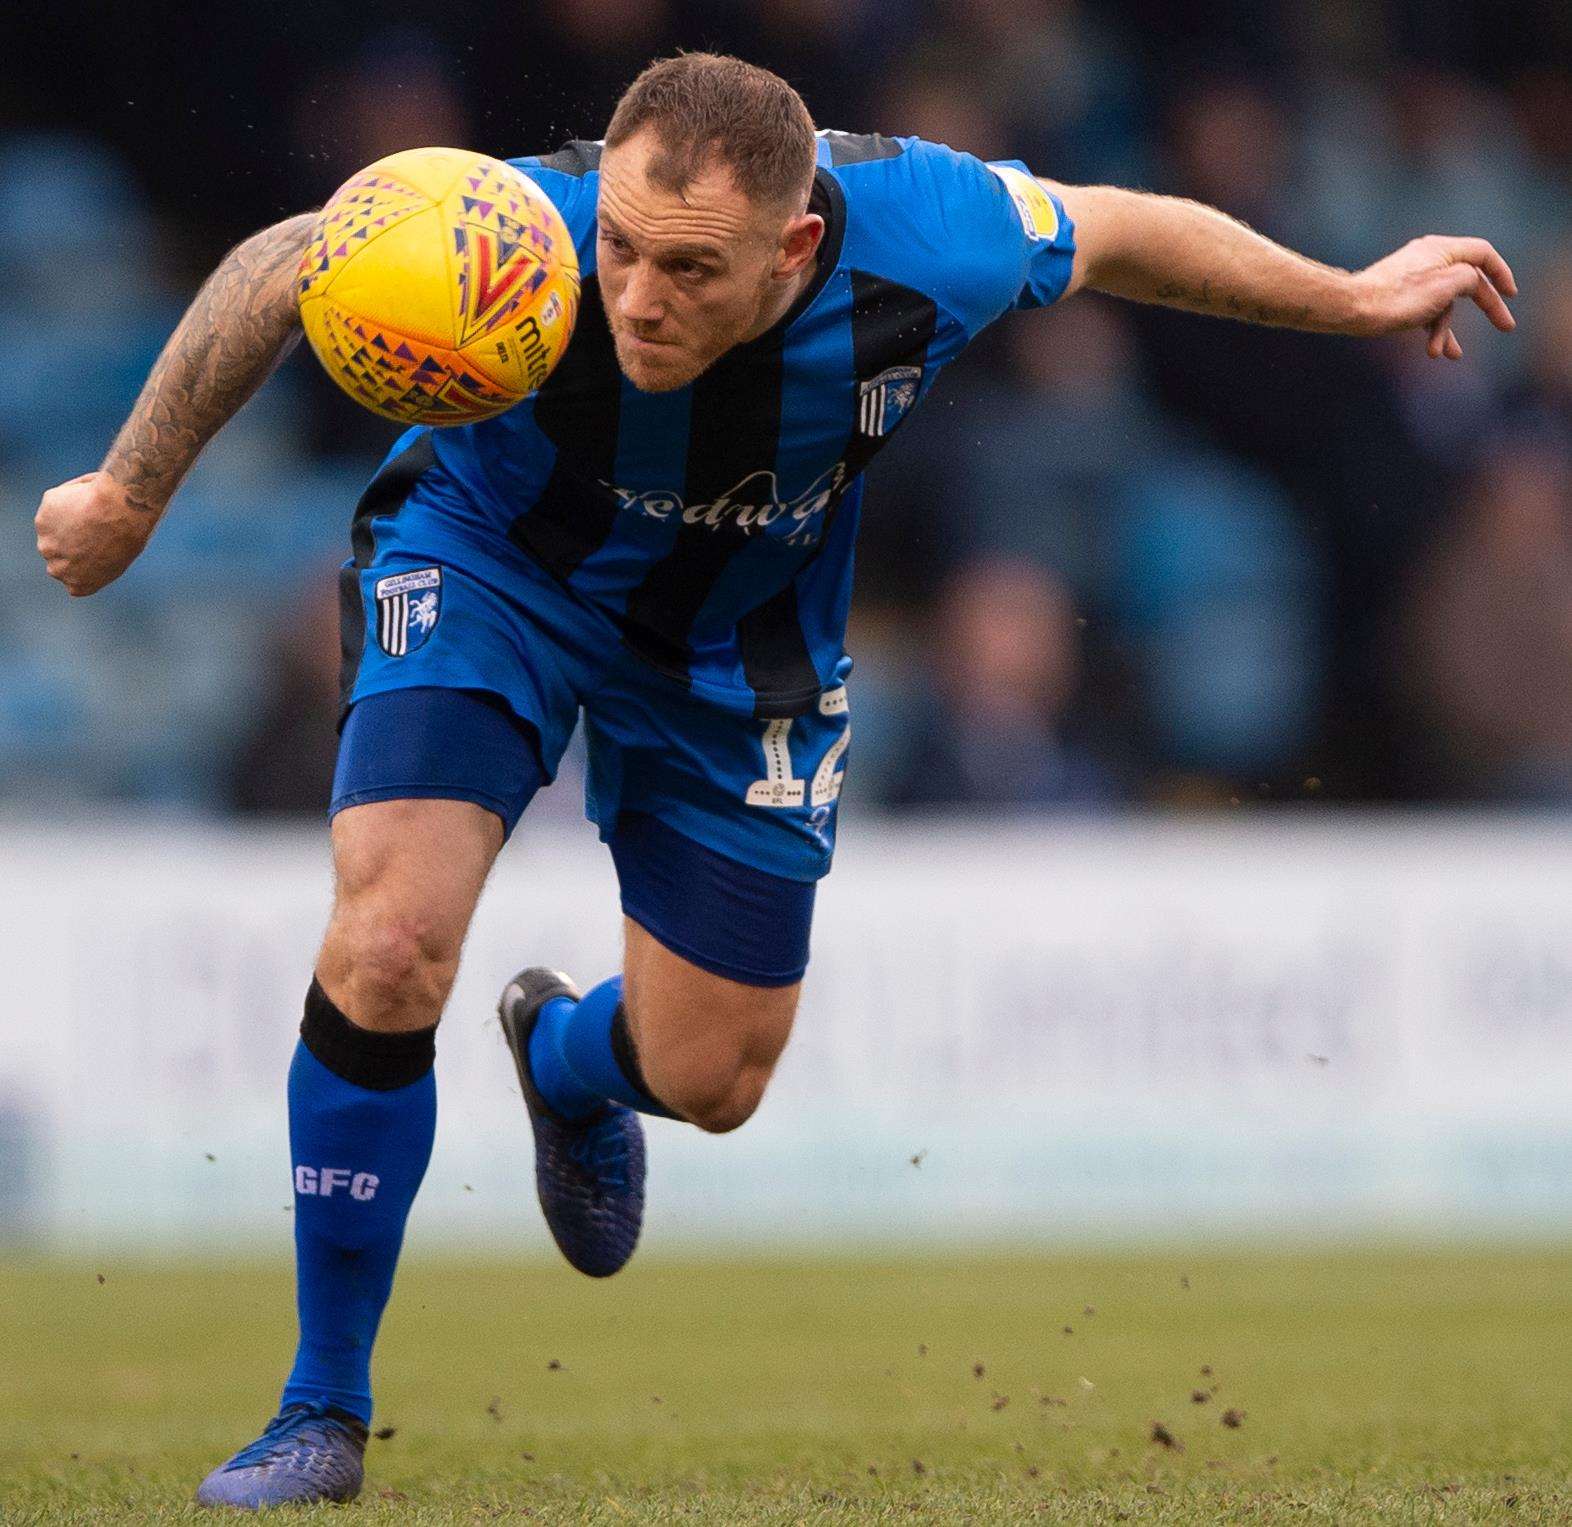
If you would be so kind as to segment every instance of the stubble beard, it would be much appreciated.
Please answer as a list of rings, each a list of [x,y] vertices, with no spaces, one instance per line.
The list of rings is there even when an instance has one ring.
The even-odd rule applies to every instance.
[[[674,353],[669,363],[656,367],[629,353],[622,336],[613,328],[612,333],[618,365],[623,374],[639,391],[656,394],[679,390],[693,382],[709,368],[710,362],[695,365],[687,352],[673,347]]]

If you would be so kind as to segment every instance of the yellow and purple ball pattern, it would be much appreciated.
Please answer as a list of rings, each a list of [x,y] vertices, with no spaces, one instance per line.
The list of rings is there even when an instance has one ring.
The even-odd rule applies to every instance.
[[[577,318],[580,272],[571,237],[554,205],[528,176],[504,162],[467,151],[428,147],[387,156],[348,180],[323,208],[302,260],[297,284],[303,327],[319,359],[344,392],[374,412],[403,424],[464,424],[500,413],[543,385],[565,349]]]

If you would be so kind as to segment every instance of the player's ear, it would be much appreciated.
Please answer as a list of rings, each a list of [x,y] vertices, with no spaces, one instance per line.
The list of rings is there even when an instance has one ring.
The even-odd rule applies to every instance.
[[[823,237],[825,226],[823,218],[815,213],[804,213],[789,220],[782,231],[774,273],[775,279],[788,279],[800,273],[812,260]]]

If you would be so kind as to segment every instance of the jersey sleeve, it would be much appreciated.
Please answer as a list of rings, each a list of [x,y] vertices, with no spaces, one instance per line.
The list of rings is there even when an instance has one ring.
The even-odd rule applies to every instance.
[[[941,256],[948,303],[973,334],[1007,310],[1045,306],[1059,299],[1069,283],[1074,252],[1074,228],[1059,199],[1042,186],[1018,160],[988,163],[940,144],[913,139],[908,150],[915,187],[938,228],[937,251]]]
[[[592,270],[598,184],[599,144],[575,142],[552,154],[521,156],[508,160],[511,165],[529,175],[557,208],[572,236],[582,269]]]
[[[1020,161],[996,161],[985,166],[1005,188],[1018,219],[1017,239],[1021,280],[1012,308],[1032,308],[1050,305],[1062,296],[1069,282],[1075,247],[1074,227],[1060,199],[1045,188]]]

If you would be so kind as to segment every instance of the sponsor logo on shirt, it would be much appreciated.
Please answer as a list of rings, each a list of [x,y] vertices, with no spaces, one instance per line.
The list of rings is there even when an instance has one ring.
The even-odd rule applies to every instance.
[[[715,530],[730,525],[754,536],[780,523],[781,527],[775,534],[787,545],[802,546],[815,544],[823,533],[825,512],[839,499],[847,481],[846,462],[838,461],[800,494],[782,499],[775,471],[757,470],[711,501],[688,504],[678,492],[662,489],[638,491],[603,482],[622,508],[659,521],[674,521]]]

